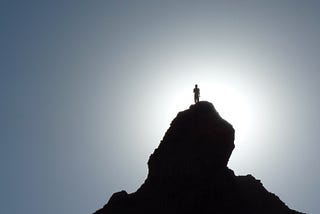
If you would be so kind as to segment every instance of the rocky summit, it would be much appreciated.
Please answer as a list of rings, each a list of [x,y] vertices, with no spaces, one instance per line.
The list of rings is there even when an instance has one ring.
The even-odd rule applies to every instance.
[[[127,214],[131,213],[148,214],[181,214],[186,213],[209,214],[220,213],[271,214],[301,213],[289,208],[274,194],[267,191],[259,180],[255,179],[252,175],[236,176],[232,170],[227,167],[227,163],[234,148],[234,128],[218,114],[213,105],[209,102],[201,101],[184,111],[180,112],[172,122],[159,146],[150,157],[148,163],[149,172],[146,180],[136,192],[129,194],[125,191],[114,193],[105,206],[94,214]]]

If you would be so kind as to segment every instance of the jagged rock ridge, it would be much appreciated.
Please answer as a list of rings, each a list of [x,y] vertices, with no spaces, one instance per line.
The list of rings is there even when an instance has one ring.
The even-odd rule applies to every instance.
[[[150,157],[148,163],[149,171],[148,176],[144,183],[136,192],[128,194],[124,191],[113,194],[108,203],[101,209],[94,214],[150,213],[176,213],[242,213],[251,214],[264,213],[268,214],[285,213],[300,213],[290,209],[275,195],[267,191],[260,182],[250,175],[244,176],[235,176],[232,170],[227,167],[227,163],[234,148],[234,130],[231,124],[222,119],[211,103],[203,101],[190,106],[190,108],[178,114],[171,124],[159,146]]]

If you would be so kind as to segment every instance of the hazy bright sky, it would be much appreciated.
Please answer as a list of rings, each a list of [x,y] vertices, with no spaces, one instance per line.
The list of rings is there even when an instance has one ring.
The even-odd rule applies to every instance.
[[[2,0],[0,4],[0,101],[0,213],[58,214],[91,213],[104,205],[112,193],[124,189],[132,193],[142,184],[147,174],[147,160],[162,138],[171,121],[179,111],[186,109],[193,101],[192,90],[196,82],[201,90],[201,99],[211,101],[223,117],[236,128],[236,146],[228,166],[239,175],[253,174],[270,191],[275,193],[291,208],[310,213],[317,213],[320,209],[319,201],[320,159],[319,131],[320,87],[320,1],[284,1],[280,0],[250,1],[229,0],[212,1],[31,1]]]

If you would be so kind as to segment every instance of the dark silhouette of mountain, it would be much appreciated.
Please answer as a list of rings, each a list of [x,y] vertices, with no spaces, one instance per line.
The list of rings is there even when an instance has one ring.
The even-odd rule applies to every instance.
[[[259,180],[255,179],[252,175],[236,176],[232,170],[227,167],[228,160],[234,148],[234,130],[231,124],[222,119],[211,103],[202,101],[192,105],[188,109],[179,113],[171,124],[159,146],[150,157],[148,163],[149,172],[146,180],[136,192],[129,194],[125,191],[114,193],[106,205],[94,214],[125,214],[132,213],[165,214],[193,213],[197,214],[214,213],[278,214],[300,213],[289,208],[274,194],[267,191]]]

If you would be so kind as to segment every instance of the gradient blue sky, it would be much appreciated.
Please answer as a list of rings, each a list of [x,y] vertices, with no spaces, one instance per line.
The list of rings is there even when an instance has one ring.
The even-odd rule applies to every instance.
[[[0,213],[58,214],[91,213],[104,205],[113,192],[125,189],[129,192],[135,191],[143,182],[147,174],[147,160],[160,141],[171,121],[179,111],[186,109],[192,102],[192,89],[195,83],[199,84],[202,94],[201,98],[212,102],[223,117],[233,124],[236,130],[236,147],[228,165],[238,174],[252,174],[261,181],[268,190],[275,193],[292,208],[309,213],[317,213],[320,209],[319,201],[320,159],[319,129],[320,89],[320,3],[316,1],[284,1],[280,0],[252,1],[74,1],[27,1],[1,0],[0,5],[0,116]]]

